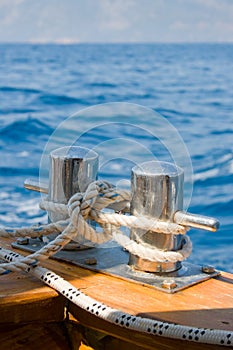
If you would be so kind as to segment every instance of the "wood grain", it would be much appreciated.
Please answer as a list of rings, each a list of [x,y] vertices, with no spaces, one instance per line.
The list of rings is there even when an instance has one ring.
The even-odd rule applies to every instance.
[[[202,327],[228,330],[233,331],[233,275],[223,272],[221,276],[201,283],[174,294],[168,294],[160,292],[150,287],[144,286],[100,273],[96,273],[70,264],[58,262],[51,259],[42,264],[59,274],[88,295],[110,306],[131,314],[176,323],[193,327]],[[30,322],[36,319],[59,320],[63,319],[65,300],[54,291],[47,287],[30,275],[12,273],[1,277],[0,292],[0,310],[1,316],[0,323],[9,322]],[[167,340],[163,338],[130,331],[121,327],[105,322],[69,303],[68,308],[75,318],[88,327],[102,331],[119,339],[146,349],[170,349],[181,348],[185,345],[183,341]],[[200,344],[189,342],[187,349],[200,349]],[[201,344],[201,349],[213,349],[213,346]],[[9,248],[10,243],[7,239],[2,244]],[[215,345],[214,349],[222,348]]]

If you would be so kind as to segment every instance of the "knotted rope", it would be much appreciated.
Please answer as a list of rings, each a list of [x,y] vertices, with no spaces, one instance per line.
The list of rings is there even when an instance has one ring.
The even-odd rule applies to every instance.
[[[54,211],[69,215],[69,219],[67,220],[28,229],[0,229],[0,236],[7,237],[26,236],[35,237],[43,235],[47,235],[53,232],[61,232],[57,237],[39,250],[20,260],[20,262],[6,263],[0,265],[0,274],[5,270],[17,271],[26,266],[32,264],[36,261],[43,261],[59,251],[74,238],[82,237],[91,242],[97,244],[101,244],[112,239],[131,253],[151,261],[164,262],[168,261],[173,262],[185,260],[190,255],[192,246],[189,239],[186,235],[182,249],[178,251],[165,251],[150,247],[134,241],[125,235],[123,235],[119,229],[121,226],[125,226],[169,234],[185,234],[186,228],[180,225],[174,223],[158,221],[144,217],[129,216],[117,213],[109,214],[100,211],[110,205],[123,208],[130,201],[130,194],[125,191],[118,190],[106,181],[97,181],[90,184],[84,194],[78,193],[72,196],[67,205],[55,203],[45,200],[40,204],[41,208],[51,211]],[[97,232],[92,226],[88,224],[87,219],[96,220],[102,228],[102,232]]]
[[[84,194],[75,194],[66,205],[59,204],[43,201],[40,206],[47,210],[59,211],[68,215],[69,219],[50,224],[37,227],[14,229],[0,229],[0,237],[23,237],[27,236],[34,237],[51,234],[53,232],[59,233],[55,239],[36,252],[25,257],[8,250],[0,248],[0,258],[8,262],[0,265],[0,274],[22,270],[35,276],[59,292],[72,302],[82,308],[111,323],[130,329],[146,333],[170,338],[183,339],[190,341],[231,346],[233,338],[233,332],[191,327],[138,317],[112,308],[89,297],[53,272],[38,265],[39,261],[45,260],[60,250],[73,239],[80,236],[95,243],[100,244],[113,238],[129,252],[152,261],[176,261],[184,260],[191,252],[191,244],[189,238],[185,235],[185,242],[182,249],[176,252],[168,252],[145,246],[133,241],[119,230],[120,226],[125,226],[169,234],[186,234],[186,228],[178,224],[157,221],[144,217],[127,216],[115,213],[102,213],[101,210],[109,206],[123,209],[128,203],[130,199],[129,193],[117,190],[107,183],[98,181],[90,184]],[[103,227],[103,232],[97,232],[87,223],[87,219],[94,219]]]

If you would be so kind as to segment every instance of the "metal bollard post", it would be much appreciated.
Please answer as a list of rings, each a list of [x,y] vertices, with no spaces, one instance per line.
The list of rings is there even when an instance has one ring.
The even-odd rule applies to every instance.
[[[147,216],[153,218],[168,221],[173,221],[173,217],[176,211],[183,209],[183,188],[184,174],[182,169],[173,164],[165,162],[151,161],[135,166],[132,170],[131,186],[132,188],[131,214]],[[131,238],[140,243],[148,244],[162,250],[177,250],[181,248],[182,242],[182,235],[170,235],[139,229],[131,229]],[[180,262],[173,263],[169,262],[160,263],[147,260],[131,254],[128,263],[136,269],[148,272],[161,273],[166,273],[178,270],[181,266]]]
[[[53,202],[66,204],[72,195],[77,192],[84,192],[89,184],[97,179],[98,165],[98,153],[83,147],[72,146],[70,147],[64,147],[54,150],[50,155],[49,189],[48,198]],[[64,214],[49,212],[49,217],[52,222],[68,218]]]

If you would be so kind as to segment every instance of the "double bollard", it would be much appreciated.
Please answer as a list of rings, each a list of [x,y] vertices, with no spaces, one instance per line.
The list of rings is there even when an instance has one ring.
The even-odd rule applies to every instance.
[[[155,161],[150,161],[136,166],[132,169],[131,180],[131,191],[132,197],[130,205],[130,214],[137,216],[146,216],[152,219],[178,223],[185,226],[199,228],[210,231],[216,231],[219,226],[219,222],[214,218],[198,215],[191,214],[183,211],[183,193],[184,173],[181,168],[171,163]],[[25,182],[25,187],[31,189],[48,193],[48,200],[58,203],[67,204],[73,194],[79,192],[84,192],[89,184],[93,181],[97,180],[98,172],[98,154],[92,150],[86,148],[75,146],[70,147],[64,147],[54,150],[50,155],[49,185],[47,189],[27,180]],[[135,228],[132,227],[130,235],[133,240],[144,245],[166,251],[176,251],[182,248],[183,242],[183,235],[179,234],[168,234]],[[134,269],[146,272],[155,273],[161,275],[176,271],[182,267],[181,262],[163,262],[151,261],[130,253],[129,260],[129,265]],[[49,221],[54,222],[68,218],[64,214],[49,212]]]

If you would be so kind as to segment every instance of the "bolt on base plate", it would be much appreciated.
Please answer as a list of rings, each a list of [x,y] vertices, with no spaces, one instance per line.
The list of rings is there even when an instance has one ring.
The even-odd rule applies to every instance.
[[[205,265],[201,266],[184,262],[179,270],[161,275],[153,273],[149,273],[133,269],[132,267],[128,265],[129,258],[129,254],[120,247],[115,245],[112,247],[112,242],[86,250],[67,251],[63,250],[55,254],[52,258],[57,260],[66,262],[95,271],[111,275],[130,281],[155,288],[167,293],[174,293],[193,285],[217,276],[221,273],[215,270],[212,266]],[[29,238],[28,244],[23,245],[16,242],[11,244],[14,248],[21,249],[30,252],[35,252],[45,245],[39,238],[33,239]]]

